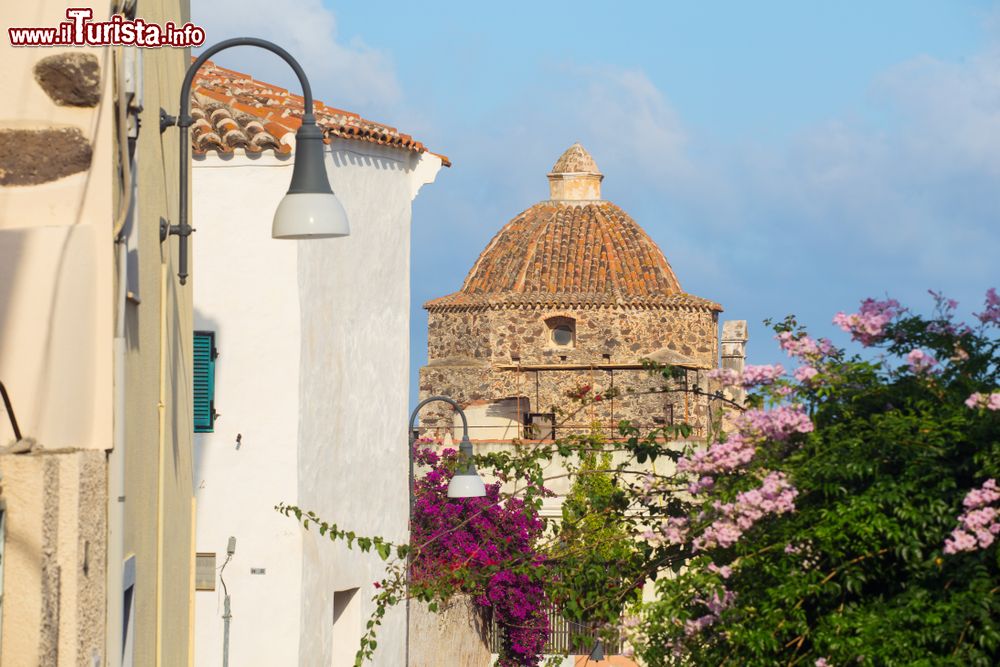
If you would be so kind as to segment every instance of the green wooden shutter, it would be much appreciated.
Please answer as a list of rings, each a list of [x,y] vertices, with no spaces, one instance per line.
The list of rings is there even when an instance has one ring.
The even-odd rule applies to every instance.
[[[213,432],[215,414],[214,405],[215,383],[215,359],[217,355],[215,345],[215,333],[208,331],[194,331],[194,364],[193,401],[194,431],[198,433]]]

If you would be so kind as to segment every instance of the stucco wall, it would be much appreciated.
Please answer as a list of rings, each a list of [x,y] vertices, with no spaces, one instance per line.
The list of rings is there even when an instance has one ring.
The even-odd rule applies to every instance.
[[[193,504],[192,479],[192,351],[191,282],[182,287],[177,280],[177,237],[171,237],[161,245],[158,233],[160,218],[176,221],[179,166],[177,128],[159,134],[159,108],[175,113],[180,86],[189,61],[189,49],[143,49],[143,108],[137,150],[138,199],[136,205],[139,231],[136,250],[139,301],[129,300],[125,316],[125,383],[124,452],[124,525],[123,562],[108,564],[113,578],[120,583],[125,560],[135,558],[135,665],[187,665],[193,629],[192,604]],[[156,0],[138,4],[141,17],[150,22],[183,24],[189,16],[187,1]],[[197,266],[192,269],[193,280],[197,279]]]
[[[218,567],[225,561],[228,537],[236,537],[236,553],[224,573],[232,604],[230,659],[232,665],[297,665],[301,569],[301,533],[295,523],[273,511],[275,503],[296,501],[300,323],[297,266],[297,242],[271,239],[272,214],[289,186],[292,160],[268,155],[223,159],[214,154],[195,159],[192,181],[194,218],[198,230],[194,237],[195,293],[195,329],[215,331],[219,356],[216,361],[215,408],[219,413],[214,432],[195,435],[194,486],[198,504],[196,550],[215,553]],[[195,665],[220,665],[223,649],[223,589],[216,577],[216,591],[196,592]],[[251,568],[264,568],[264,575],[251,575]]]
[[[6,179],[33,173],[36,181],[48,178],[29,155],[34,144],[42,155],[57,155],[67,150],[67,129],[79,132],[82,141],[92,147],[90,167],[63,177],[31,185],[0,185],[0,338],[0,377],[12,395],[22,431],[51,448],[105,448],[110,445],[112,424],[112,374],[111,357],[113,264],[110,237],[114,187],[112,177],[111,104],[82,107],[58,105],[35,80],[34,67],[44,58],[69,52],[93,56],[103,77],[98,87],[107,100],[109,90],[110,52],[104,49],[12,48],[6,38],[0,41],[0,82],[6,98],[0,120],[4,146],[2,170]],[[4,22],[9,26],[54,24],[65,19],[65,2],[5,3]],[[0,420],[0,446],[14,437],[5,419]],[[52,176],[84,166],[54,162]],[[30,140],[18,141],[16,132],[35,132]]]
[[[441,606],[436,612],[428,611],[426,604],[414,601],[412,605],[409,631],[412,639],[408,667],[440,667],[446,665],[466,667],[486,667],[493,664],[493,658],[486,643],[480,638],[484,632],[481,617],[472,601],[468,597],[456,596],[449,604]]]
[[[439,158],[336,140],[329,161],[332,184],[351,221],[350,237],[299,244],[299,273],[302,336],[300,396],[305,396],[299,421],[299,504],[344,527],[394,540],[406,539],[408,465],[406,427],[408,417],[410,206],[421,185],[432,181],[441,165]],[[303,599],[300,634],[300,664],[309,667],[331,664],[333,591],[359,587],[362,624],[372,611],[373,582],[381,579],[382,564],[376,555],[350,551],[311,532],[305,536],[302,572]],[[401,605],[388,613],[382,624],[375,664],[390,667],[405,664],[405,611]]]
[[[195,327],[217,331],[216,408],[220,414],[214,433],[197,436],[194,483],[198,500],[198,551],[216,552],[221,566],[228,536],[237,537],[236,555],[224,574],[232,597],[231,664],[331,665],[334,653],[353,655],[371,607],[372,583],[381,577],[382,563],[374,554],[357,553],[301,530],[294,521],[272,511],[276,502],[296,503],[359,533],[405,539],[407,527],[407,463],[405,437],[407,411],[410,205],[421,185],[432,180],[440,166],[439,158],[356,142],[334,142],[326,159],[332,185],[348,214],[352,230],[348,238],[301,242],[270,239],[272,214],[289,185],[292,161],[273,156],[221,158],[214,154],[195,160],[194,182],[196,265]],[[197,593],[197,665],[217,665],[222,651],[222,587],[215,592]],[[349,645],[333,646],[333,592],[357,587],[361,612]],[[380,635],[376,664],[394,667],[405,663],[405,618],[401,607],[390,614]],[[265,568],[266,575],[252,575],[249,568]]]

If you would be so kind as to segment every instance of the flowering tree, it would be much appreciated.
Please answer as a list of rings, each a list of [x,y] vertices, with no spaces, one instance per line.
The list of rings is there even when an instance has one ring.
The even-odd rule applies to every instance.
[[[504,633],[499,667],[536,664],[548,638],[548,625],[543,587],[545,563],[534,547],[544,528],[535,509],[521,497],[510,497],[501,502],[499,482],[487,486],[485,498],[448,499],[447,487],[457,463],[457,452],[450,448],[437,455],[425,442],[414,446],[416,463],[429,467],[429,471],[416,482],[414,506],[411,519],[412,543],[420,546],[411,564],[411,593],[424,600],[447,599],[457,591],[470,594],[481,608],[489,609]],[[536,493],[528,494],[529,501],[543,490],[539,486]]]
[[[637,608],[624,625],[647,664],[780,665],[994,665],[1000,663],[1000,564],[995,543],[1000,527],[996,479],[1000,471],[1000,402],[996,327],[1000,320],[1000,297],[991,289],[975,328],[954,321],[955,303],[936,294],[937,309],[930,319],[911,314],[893,300],[866,300],[857,314],[838,314],[834,321],[864,347],[884,349],[879,356],[850,357],[827,341],[810,338],[789,318],[777,326],[779,345],[799,364],[790,380],[758,369],[723,381],[757,385],[749,410],[735,420],[735,429],[707,447],[687,450],[676,467],[691,480],[690,499],[683,510],[653,531],[653,537],[685,551],[684,569],[657,581],[658,601]],[[649,491],[650,504],[664,501],[655,484]]]
[[[545,642],[544,603],[557,601],[576,619],[602,625],[609,638],[622,632],[647,665],[893,665],[926,664],[991,665],[1000,663],[1000,557],[996,546],[1000,528],[1000,357],[1000,297],[991,289],[975,327],[955,321],[955,303],[938,295],[931,318],[910,313],[894,300],[865,300],[856,314],[838,314],[834,320],[867,352],[863,358],[811,337],[790,318],[776,325],[777,342],[796,366],[790,374],[780,365],[713,371],[713,382],[751,390],[745,405],[735,405],[713,389],[714,405],[729,404],[727,415],[715,410],[707,442],[688,441],[691,429],[682,424],[642,434],[625,422],[614,439],[595,433],[475,458],[478,466],[498,480],[483,499],[448,500],[444,491],[455,465],[455,452],[416,451],[430,472],[418,482],[410,545],[393,545],[378,538],[360,538],[295,507],[278,507],[331,536],[377,552],[390,562],[387,577],[376,585],[376,610],[358,656],[358,664],[375,649],[375,630],[386,607],[411,595],[435,603],[462,591],[493,610],[506,632],[501,665],[536,665]],[[559,525],[546,525],[537,515],[553,461],[575,481]],[[580,408],[604,396],[592,387],[579,387],[567,392]],[[641,604],[638,591],[655,579],[656,601]],[[675,391],[671,369],[662,369],[665,391]]]

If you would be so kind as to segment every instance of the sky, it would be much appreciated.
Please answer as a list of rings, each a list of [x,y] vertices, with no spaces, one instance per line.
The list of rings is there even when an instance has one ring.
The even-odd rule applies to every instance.
[[[563,150],[578,140],[589,150],[605,176],[602,195],[627,211],[658,243],[686,291],[723,304],[722,319],[746,319],[750,328],[749,363],[784,361],[763,321],[793,313],[813,332],[846,344],[848,337],[830,324],[836,311],[853,312],[863,297],[890,295],[921,312],[931,309],[930,288],[959,300],[961,316],[980,309],[986,289],[1000,282],[1000,4],[971,0],[941,0],[699,2],[381,2],[192,0],[192,19],[207,30],[208,44],[233,36],[260,36],[279,43],[301,60],[319,100],[399,128],[454,162],[421,191],[413,205],[411,296],[411,405],[416,403],[416,370],[426,362],[426,301],[459,290],[465,275],[492,236],[516,214],[549,196],[546,174]],[[294,90],[294,76],[274,56],[241,48],[219,55],[217,63]]]

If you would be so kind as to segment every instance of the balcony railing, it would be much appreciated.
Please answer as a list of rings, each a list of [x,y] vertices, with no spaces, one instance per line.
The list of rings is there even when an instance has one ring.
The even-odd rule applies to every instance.
[[[566,619],[556,605],[550,605],[545,609],[548,617],[549,638],[544,651],[547,654],[589,655],[599,637],[598,627],[594,624],[583,624]],[[503,627],[489,614],[485,624],[487,635],[486,639],[492,653],[500,653],[504,639]],[[609,655],[620,655],[623,648],[621,638],[616,636],[610,641],[604,638],[604,654]]]

